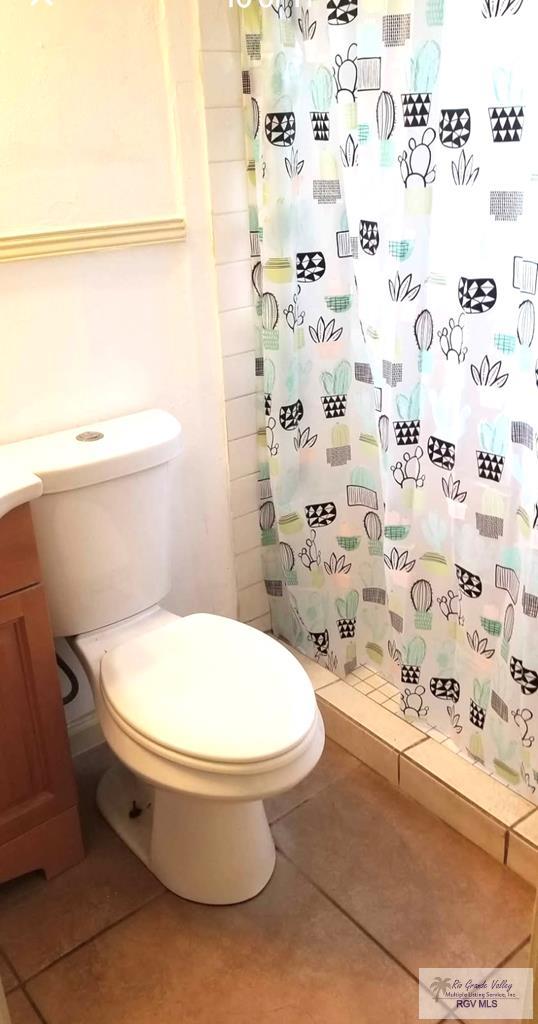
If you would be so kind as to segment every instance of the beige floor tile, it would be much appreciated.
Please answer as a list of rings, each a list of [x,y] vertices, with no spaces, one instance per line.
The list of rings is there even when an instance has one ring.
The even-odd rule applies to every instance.
[[[533,901],[532,888],[369,769],[361,766],[273,826],[278,845],[311,879],[416,975],[420,966],[457,963],[480,966],[499,963],[529,935]]]
[[[356,682],[355,689],[362,694],[367,695],[373,692],[373,687],[369,686],[367,682]]]
[[[59,957],[140,906],[162,891],[162,886],[118,838],[101,818],[94,806],[95,785],[106,755],[99,749],[77,759],[81,793],[81,813],[86,853],[85,859],[73,868],[48,882],[39,874],[28,875],[0,887],[0,945],[10,959],[21,978],[26,979]]]
[[[374,688],[379,688],[382,686],[386,685],[386,679],[380,675],[375,673],[368,678],[369,684]]]
[[[18,986],[19,982],[17,978],[4,956],[0,952],[0,978],[3,986],[6,993]]]
[[[265,801],[265,808],[270,822],[282,816],[301,803],[315,795],[328,785],[342,777],[357,766],[357,759],[330,739],[326,738],[325,747],[320,760],[308,777],[299,785],[288,791]]]
[[[475,843],[501,863],[504,863],[506,827],[486,814],[475,805],[462,798],[438,779],[432,776],[404,756],[400,760],[400,785],[402,792],[415,800],[468,839]]]
[[[338,681],[325,688],[319,696],[320,701],[329,703],[354,721],[360,723],[362,727],[396,750],[402,751],[416,743],[423,741],[423,735],[406,722],[398,718],[382,706],[376,706],[370,695],[366,696]]]
[[[525,945],[511,956],[509,958],[504,965],[505,966],[511,968],[524,968],[529,966],[530,958],[530,942],[527,942]]]
[[[353,675],[360,681],[364,681],[374,674],[372,670],[368,666],[364,665],[360,665],[353,671]]]
[[[29,983],[29,991],[49,1024],[230,1024],[258,1022],[265,1024],[381,1024],[415,1024],[419,1012],[414,981],[345,917],[286,860],[279,857],[274,877],[257,898],[233,907],[203,907],[166,894],[44,972]]]
[[[390,700],[383,705],[394,714],[398,715],[398,717],[403,717],[399,703],[392,699],[388,699]]]
[[[333,740],[356,758],[389,780],[396,786],[398,783],[398,754],[396,750],[373,735],[333,707],[324,703],[321,707],[326,732]]]
[[[311,680],[314,690],[317,690],[336,680],[338,677],[316,661],[311,659],[282,640],[279,640],[297,659],[304,668]]]
[[[538,849],[532,845],[514,831],[510,831],[508,836],[507,863],[509,868],[532,885],[538,888]]]
[[[399,696],[400,691],[394,686],[390,683],[384,683],[384,685],[379,689],[389,697],[395,697]]]
[[[40,1024],[42,1018],[37,1014],[24,992],[20,989],[15,989],[7,998],[7,1003],[11,1019],[11,1024]]]
[[[533,810],[533,805],[522,797],[499,783],[493,778],[477,771],[475,767],[439,743],[429,738],[425,743],[407,752],[405,756],[452,788],[467,800],[475,804],[506,826],[510,826],[527,813]]]
[[[390,699],[386,693],[384,692],[382,688],[372,690],[368,696],[372,700],[376,703],[382,705],[386,703]]]

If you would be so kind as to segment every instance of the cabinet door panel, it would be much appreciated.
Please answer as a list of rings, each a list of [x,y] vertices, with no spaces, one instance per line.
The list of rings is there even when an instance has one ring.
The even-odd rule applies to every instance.
[[[0,599],[0,844],[12,839],[72,805],[76,800],[72,770],[45,598],[41,585]]]
[[[0,595],[9,594],[13,592],[40,582],[40,569],[34,535],[30,506],[26,504],[13,509],[2,518],[0,524]]]

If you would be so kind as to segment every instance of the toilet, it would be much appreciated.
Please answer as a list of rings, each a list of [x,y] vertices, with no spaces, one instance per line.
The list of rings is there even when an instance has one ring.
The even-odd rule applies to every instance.
[[[296,786],[316,765],[324,745],[324,728],[309,678],[294,656],[273,638],[245,624],[216,615],[200,613],[179,617],[160,606],[171,586],[170,463],[180,454],[181,428],[176,418],[161,410],[146,411],[4,446],[2,451],[42,479],[43,495],[32,503],[32,513],[54,635],[66,638],[88,674],[102,731],[118,762],[98,782],[97,800],[100,811],[119,836],[168,889],[182,897],[206,904],[231,904],[251,898],[265,886],[274,871],[275,851],[262,800]]]

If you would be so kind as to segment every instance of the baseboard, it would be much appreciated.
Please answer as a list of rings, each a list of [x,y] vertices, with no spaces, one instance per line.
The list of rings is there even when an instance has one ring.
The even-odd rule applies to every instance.
[[[68,736],[72,756],[74,757],[105,742],[104,737],[95,710],[93,710],[68,724]]]

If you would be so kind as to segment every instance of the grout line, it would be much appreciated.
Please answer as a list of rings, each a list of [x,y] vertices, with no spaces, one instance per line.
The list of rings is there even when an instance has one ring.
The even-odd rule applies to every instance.
[[[25,984],[21,984],[21,989],[23,992],[39,1020],[43,1024],[47,1024],[47,1021],[39,1007],[36,1003],[30,992],[27,990]]]
[[[509,826],[510,830],[514,830],[516,826],[520,824],[537,811],[538,807],[533,807],[532,809],[525,813],[522,817],[518,819]],[[519,838],[524,838],[531,846],[535,847],[535,844],[531,843],[527,838],[522,836]],[[520,795],[520,794],[516,792],[516,795]]]
[[[121,917],[117,920],[112,922],[91,936],[81,941],[27,978],[23,981],[23,988],[60,962],[68,958],[75,952],[88,945],[96,939],[129,919],[159,898],[165,895],[169,891],[163,886],[162,890],[151,896],[140,905]]]
[[[505,966],[508,961],[521,950],[523,949],[526,944],[530,941],[532,935],[528,935],[523,941],[502,960],[497,966],[499,968]]]
[[[21,976],[20,976],[8,954],[7,954],[3,945],[0,948],[0,953],[3,958],[6,962],[17,982],[17,986],[14,987],[19,987],[24,984]]]
[[[278,851],[299,873],[303,875],[318,892],[322,895],[356,928],[360,931],[407,974],[412,980],[418,983],[419,979],[412,971],[392,954],[389,949],[366,928],[342,905],[331,895],[326,891],[299,865],[275,842],[275,846]]]

